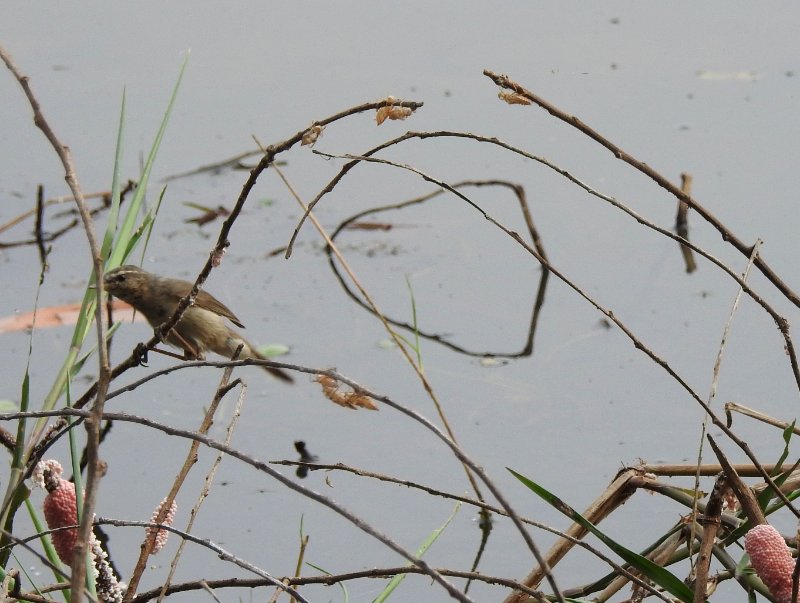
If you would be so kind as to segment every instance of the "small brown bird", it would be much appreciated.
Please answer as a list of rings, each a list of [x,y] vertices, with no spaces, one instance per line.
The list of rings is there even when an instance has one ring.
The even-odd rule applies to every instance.
[[[207,292],[201,290],[193,304],[187,308],[179,321],[166,338],[167,343],[183,350],[185,359],[204,359],[208,350],[230,359],[239,345],[243,345],[239,359],[266,359],[245,339],[225,323],[226,318],[238,327],[245,328],[231,310]],[[143,315],[154,328],[166,322],[174,313],[181,299],[191,292],[194,283],[179,279],[162,277],[132,265],[124,265],[105,273],[104,285],[108,293],[126,302]],[[290,383],[294,381],[290,374],[278,368],[262,367],[270,373],[283,381]]]

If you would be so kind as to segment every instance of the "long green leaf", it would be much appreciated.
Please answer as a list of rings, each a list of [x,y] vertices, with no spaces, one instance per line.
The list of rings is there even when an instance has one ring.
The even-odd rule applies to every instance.
[[[684,583],[669,571],[643,556],[624,547],[606,535],[585,518],[560,499],[536,483],[511,469],[507,468],[514,476],[541,498],[594,535],[619,556],[633,567],[655,583],[662,587],[685,603],[692,603],[693,593]]]
[[[139,245],[140,240],[144,238],[141,257],[144,258],[147,246],[149,243],[150,238],[155,221],[166,191],[165,187],[160,194],[157,203],[147,211],[139,226],[130,236],[125,253],[123,258],[127,258]]]
[[[61,568],[61,562],[51,540],[50,535],[41,535],[40,540],[45,554],[54,569],[54,576],[56,582],[68,580],[68,575],[56,568]],[[25,502],[29,515],[31,518],[34,528],[37,533],[42,534],[47,530],[47,526],[45,525],[29,497]],[[67,603],[70,601],[70,594],[67,588],[61,591],[64,596]]]
[[[109,210],[107,226],[104,236],[101,251],[101,257],[105,258],[109,257],[116,232],[121,201],[121,173],[122,157],[124,145],[124,137],[126,106],[126,91],[123,89],[115,155],[115,159],[113,167],[111,194],[111,205]]]
[[[188,62],[188,53],[187,53],[171,96],[164,116],[146,161],[132,199],[125,216],[115,245],[108,259],[107,266],[112,268],[120,265],[129,252],[128,245],[130,237],[134,230],[137,215],[143,202],[151,171],[166,129],[167,124]]]

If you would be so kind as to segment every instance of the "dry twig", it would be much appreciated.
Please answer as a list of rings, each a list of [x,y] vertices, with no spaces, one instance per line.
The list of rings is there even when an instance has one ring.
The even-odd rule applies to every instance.
[[[99,283],[96,289],[96,312],[95,319],[97,331],[99,371],[98,384],[92,415],[86,419],[88,468],[86,478],[84,499],[78,539],[74,556],[71,586],[73,601],[78,603],[82,601],[86,569],[86,555],[90,536],[99,479],[99,451],[100,423],[107,389],[110,382],[110,374],[104,324],[102,317],[102,304],[104,293],[102,283],[103,261],[90,212],[83,196],[69,148],[61,143],[48,123],[32,90],[27,76],[23,75],[4,48],[0,46],[0,56],[21,86],[32,108],[35,125],[41,130],[56,152],[65,170],[65,179],[71,191],[80,214],[91,253],[93,267]],[[30,441],[35,443],[37,434],[33,434]],[[32,451],[29,447],[25,457],[29,458]]]

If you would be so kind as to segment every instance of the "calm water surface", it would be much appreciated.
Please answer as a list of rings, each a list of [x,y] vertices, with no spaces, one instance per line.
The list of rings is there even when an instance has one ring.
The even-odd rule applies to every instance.
[[[410,120],[376,125],[369,113],[330,126],[315,147],[322,152],[358,154],[409,130],[457,130],[496,137],[547,159],[667,229],[674,225],[675,199],[596,144],[538,108],[505,105],[482,69],[506,73],[677,182],[682,171],[693,174],[695,197],[746,242],[764,239],[763,255],[790,286],[800,287],[795,246],[798,69],[793,4],[767,11],[712,2],[701,6],[559,3],[490,5],[452,2],[395,6],[354,3],[160,3],[63,5],[51,3],[7,5],[0,40],[30,80],[57,134],[71,147],[84,191],[109,189],[121,96],[128,95],[124,178],[136,178],[187,49],[192,53],[148,194],[154,202],[167,178],[257,147],[278,142],[326,116],[387,95],[426,103]],[[455,195],[442,195],[425,203],[368,217],[392,229],[345,231],[337,240],[353,270],[383,311],[398,322],[412,323],[411,290],[420,331],[440,337],[420,340],[423,367],[464,450],[481,464],[522,514],[564,529],[568,522],[522,488],[504,469],[512,466],[581,509],[599,495],[624,463],[691,462],[697,455],[702,412],[685,391],[574,291],[550,275],[530,353],[523,356],[542,272],[534,258]],[[381,155],[445,181],[503,179],[523,186],[549,260],[587,294],[616,315],[706,399],[709,395],[715,356],[737,291],[735,283],[706,261],[690,276],[675,245],[533,161],[468,140],[434,139],[404,143]],[[339,371],[440,423],[432,403],[375,318],[351,300],[330,268],[320,238],[307,223],[289,262],[278,252],[288,241],[301,212],[275,173],[262,175],[231,235],[231,247],[206,287],[236,311],[254,342],[289,345],[288,362]],[[232,445],[262,460],[296,459],[292,442],[302,438],[322,462],[339,462],[461,494],[471,489],[458,463],[441,442],[396,411],[357,412],[335,407],[302,375],[293,388],[268,380],[256,369],[245,369],[247,400]],[[293,574],[300,528],[311,537],[305,559],[333,573],[397,565],[403,560],[338,516],[238,462],[226,458],[194,531],[277,576]],[[797,391],[774,323],[746,297],[732,320],[714,406],[734,400],[788,421],[796,417]],[[231,206],[247,176],[245,171],[223,170],[170,181],[144,265],[155,272],[191,278],[205,261],[220,225],[186,223],[199,212],[186,204]],[[102,451],[109,465],[98,504],[99,515],[145,520],[173,480],[187,443],[135,426],[117,424]],[[40,182],[49,198],[67,193],[57,159],[35,127],[18,85],[7,72],[0,80],[0,224],[31,208]],[[452,513],[455,502],[348,474],[315,472],[302,482],[354,511],[412,552]],[[329,231],[357,212],[410,199],[436,190],[418,176],[389,166],[361,165],[318,205],[317,216]],[[218,380],[218,371],[178,371],[113,401],[110,406],[194,430]],[[90,264],[84,237],[75,229],[52,244],[51,268],[39,297],[40,307],[78,302]],[[668,529],[684,510],[656,498],[639,495],[602,525],[631,548],[644,547]],[[39,260],[33,246],[0,250],[4,316],[33,309]],[[464,506],[426,558],[433,566],[469,569],[479,543],[476,512]],[[513,527],[498,519],[479,570],[521,578],[534,563]],[[44,397],[70,341],[67,327],[35,332],[31,370],[32,399]],[[344,164],[298,148],[286,154],[284,171],[303,199],[311,200]],[[3,334],[0,398],[17,401],[27,358],[28,334]],[[480,188],[465,193],[496,220],[526,236],[519,204],[507,189]],[[175,580],[242,575],[207,551],[189,548]],[[747,260],[722,242],[717,232],[690,214],[691,239],[741,273]],[[782,447],[779,432],[738,418],[733,425],[765,461],[776,459]],[[604,567],[576,553],[555,569],[564,588],[598,576]],[[138,551],[139,531],[113,530],[112,555],[125,575]],[[180,498],[183,526],[213,456],[206,451]],[[117,361],[152,332],[140,323],[123,326],[111,353]],[[445,592],[414,577],[402,585],[398,600],[447,600]],[[791,321],[798,312],[757,273],[752,285]],[[370,601],[384,582],[363,581],[349,584],[351,600]],[[122,376],[124,384],[175,361],[153,356],[150,365]],[[144,588],[161,584],[169,562],[166,554],[145,577]],[[313,601],[338,600],[340,592],[322,587],[303,591]],[[501,600],[503,591],[474,584],[474,600]],[[221,439],[234,406],[227,400],[212,435]],[[4,242],[30,237],[29,223],[0,235]],[[45,229],[54,231],[68,219],[49,209]],[[743,460],[733,445],[719,437],[732,459]],[[553,537],[534,531],[544,549]],[[497,363],[480,361],[490,351]]]

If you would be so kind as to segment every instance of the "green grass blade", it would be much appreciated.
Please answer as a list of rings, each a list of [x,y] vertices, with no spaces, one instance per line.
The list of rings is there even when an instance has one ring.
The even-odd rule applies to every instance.
[[[346,587],[344,582],[337,582],[337,584],[341,589],[343,593],[343,603],[349,603],[349,595]],[[320,567],[309,562],[306,562],[307,565],[320,572],[326,575],[331,576],[332,574]]]
[[[110,255],[107,264],[110,269],[121,264],[129,251],[128,243],[131,235],[134,231],[134,225],[145,196],[147,185],[156,156],[161,144],[188,61],[188,52],[181,68],[161,124],[147,158],[137,186],[123,221],[116,243]]]
[[[421,354],[420,342],[417,318],[417,311],[415,298],[412,286],[409,278],[406,275],[406,283],[409,293],[411,304],[414,333],[414,343],[412,347],[416,352],[418,366],[422,372],[423,368]]]
[[[40,540],[45,555],[52,565],[53,568],[61,568],[62,564],[55,550],[49,535],[41,535]],[[41,534],[47,530],[47,528],[30,499],[29,497],[25,502],[26,508],[37,533]],[[55,582],[68,580],[67,574],[53,569]],[[70,595],[68,590],[63,590],[62,592],[67,603],[70,601]]]
[[[166,187],[163,187],[160,194],[157,202],[154,208],[149,211],[146,217],[146,226],[144,223],[145,240],[142,249],[142,253],[141,260],[143,261],[147,247],[148,247],[153,227],[166,191]]]
[[[22,456],[24,449],[23,443],[26,436],[26,420],[23,418],[19,420],[17,427],[16,440],[17,444],[15,447],[12,459],[12,467],[18,470],[21,466],[22,460]],[[29,399],[30,391],[30,381],[29,366],[26,366],[21,389],[20,406],[20,412],[29,412],[30,401]]]
[[[71,377],[72,378],[79,374],[85,364],[97,351],[97,345],[95,344],[81,357],[75,361],[73,366],[74,372]],[[106,339],[108,340],[120,327],[121,323],[117,322],[112,325],[106,332]]]
[[[457,513],[462,503],[458,502],[454,509],[443,525],[436,529],[429,535],[416,552],[416,557],[421,558],[449,525]],[[384,603],[392,593],[400,584],[408,574],[398,574],[393,577],[384,589],[372,603]]]
[[[166,190],[164,187],[155,206],[148,210],[139,226],[130,236],[122,261],[129,257],[136,248],[144,236],[144,243],[142,247],[142,259],[144,258],[145,252],[151,236],[152,230]]]
[[[785,428],[783,432],[784,448],[776,463],[775,467],[770,476],[775,481],[776,485],[781,486],[791,473],[797,466],[798,462],[788,470],[784,471],[783,464],[789,455],[789,446],[794,430],[796,421],[792,421],[790,425]],[[756,498],[762,510],[765,510],[771,499],[775,496],[771,488],[765,488],[764,491]],[[783,505],[781,500],[781,506]]]
[[[111,251],[117,228],[121,198],[121,171],[122,155],[124,143],[124,132],[126,109],[126,94],[124,88],[123,91],[117,137],[117,141],[113,169],[111,193],[111,205],[109,210],[107,226],[104,237],[101,249],[101,257],[108,258]]]
[[[12,455],[7,487],[2,500],[2,507],[0,511],[0,525],[5,531],[0,538],[0,547],[5,547],[9,541],[8,535],[13,533],[13,523],[16,510],[22,502],[27,499],[28,490],[23,481],[26,461],[25,448],[28,423],[25,418],[20,418],[17,425],[16,441]],[[34,302],[34,316],[33,325],[28,340],[28,350],[25,371],[21,388],[20,399],[20,410],[24,412],[30,410],[30,364],[33,351],[33,339],[36,326],[39,298],[47,264],[43,263],[40,274]],[[0,567],[5,567],[9,557],[10,549],[3,548],[0,552]]]
[[[557,497],[531,480],[509,468],[507,468],[514,476],[541,498],[575,522],[585,528],[635,569],[685,603],[693,603],[693,592],[678,578],[667,570],[643,556],[624,547],[606,535],[581,515]]]

